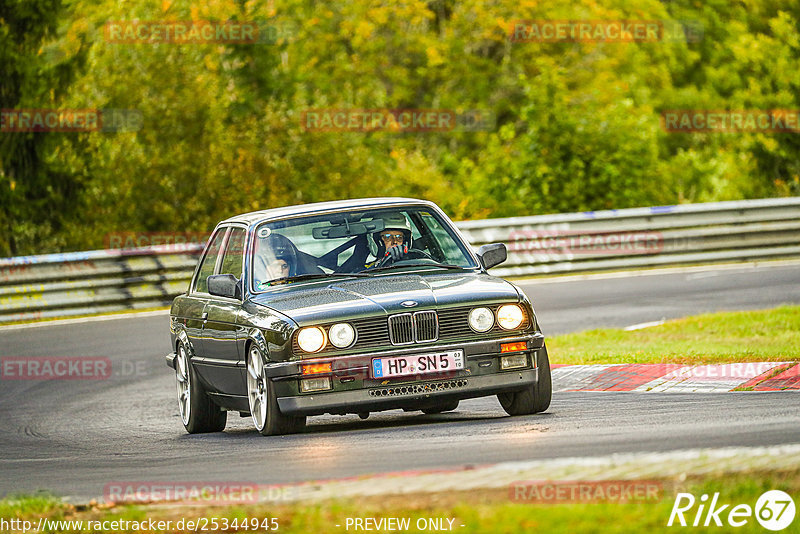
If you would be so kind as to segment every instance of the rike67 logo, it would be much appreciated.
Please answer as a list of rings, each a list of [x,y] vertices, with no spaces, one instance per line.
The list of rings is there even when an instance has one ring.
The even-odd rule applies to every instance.
[[[709,495],[703,494],[698,500],[692,493],[678,493],[671,512],[667,526],[689,526],[698,527],[721,526],[740,527],[745,525],[754,517],[763,528],[773,531],[780,531],[787,528],[794,520],[796,511],[795,504],[791,497],[785,492],[778,490],[770,490],[761,495],[758,499],[754,508],[747,504],[734,505],[720,502],[718,492],[714,493],[709,503]]]

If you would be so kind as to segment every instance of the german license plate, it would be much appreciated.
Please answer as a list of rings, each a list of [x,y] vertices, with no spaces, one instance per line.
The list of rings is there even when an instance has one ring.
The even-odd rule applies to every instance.
[[[372,359],[372,370],[373,378],[381,378],[434,373],[464,369],[464,355],[463,350],[454,350],[427,354],[380,358]]]

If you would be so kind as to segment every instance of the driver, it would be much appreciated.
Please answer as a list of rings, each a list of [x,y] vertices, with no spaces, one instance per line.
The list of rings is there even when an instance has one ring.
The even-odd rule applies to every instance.
[[[384,229],[378,232],[372,233],[372,241],[370,244],[371,251],[378,261],[391,257],[391,261],[397,261],[404,257],[412,246],[412,234],[410,224],[404,215],[398,213],[383,217],[384,223]],[[376,263],[374,262],[368,266],[371,267]]]

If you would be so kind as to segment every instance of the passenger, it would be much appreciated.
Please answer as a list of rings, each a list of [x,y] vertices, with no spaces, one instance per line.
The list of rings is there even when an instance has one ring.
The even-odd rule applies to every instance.
[[[267,270],[268,278],[272,280],[280,278],[284,278],[290,276],[290,266],[288,262],[283,258],[279,258],[266,265]]]
[[[297,275],[297,253],[295,247],[289,239],[279,234],[271,234],[270,236],[260,239],[256,248],[254,272],[254,279],[257,291],[264,288],[272,281]]]

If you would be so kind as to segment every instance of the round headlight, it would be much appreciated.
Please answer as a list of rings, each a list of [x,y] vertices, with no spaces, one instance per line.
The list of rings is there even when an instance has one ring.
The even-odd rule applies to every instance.
[[[319,327],[309,327],[299,330],[297,337],[297,342],[301,349],[307,352],[317,352],[325,346],[326,338],[324,330]]]
[[[503,328],[509,330],[518,328],[522,323],[524,319],[524,314],[521,308],[515,304],[508,304],[500,307],[497,311],[497,320],[499,325]]]
[[[468,318],[470,327],[477,332],[485,332],[492,328],[494,321],[494,316],[489,308],[481,307],[480,308],[476,308],[470,311]]]
[[[338,323],[330,327],[329,332],[329,338],[334,347],[343,348],[350,346],[353,342],[356,335],[353,328],[350,324],[344,323]]]

